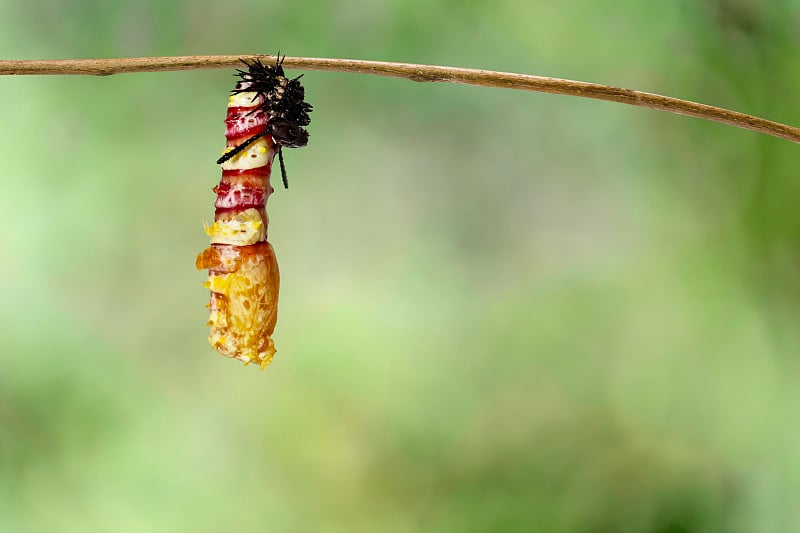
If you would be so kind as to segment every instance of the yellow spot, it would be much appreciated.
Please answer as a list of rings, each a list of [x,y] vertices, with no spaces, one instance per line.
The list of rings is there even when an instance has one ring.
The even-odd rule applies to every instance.
[[[212,238],[211,243],[216,243],[233,244],[239,246],[254,244],[265,237],[264,230],[265,226],[260,214],[255,208],[249,208],[229,220],[215,221],[212,225],[204,224],[204,232]]]
[[[264,154],[268,152],[267,151],[266,147],[262,145],[259,148],[260,153]]]
[[[229,275],[211,275],[205,285],[212,292],[220,294],[227,294],[228,290]]]

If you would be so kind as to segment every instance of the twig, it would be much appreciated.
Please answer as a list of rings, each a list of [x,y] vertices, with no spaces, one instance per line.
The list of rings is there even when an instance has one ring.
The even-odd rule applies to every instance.
[[[349,72],[410,79],[419,82],[447,82],[569,95],[616,102],[714,121],[800,143],[800,128],[795,127],[726,109],[655,94],[591,83],[530,75],[473,69],[401,63],[342,59],[286,57],[283,64],[287,67],[309,70]],[[121,73],[225,68],[241,66],[241,59],[260,59],[265,62],[274,62],[275,57],[267,55],[219,55],[215,56],[192,56],[62,60],[0,60],[0,75],[50,74],[96,75],[103,76]]]

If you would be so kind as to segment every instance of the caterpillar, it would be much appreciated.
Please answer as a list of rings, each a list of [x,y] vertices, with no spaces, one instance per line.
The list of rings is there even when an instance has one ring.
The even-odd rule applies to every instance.
[[[274,156],[278,155],[284,187],[289,188],[281,148],[303,147],[308,143],[308,133],[305,128],[310,122],[311,105],[305,101],[304,89],[297,78],[287,79],[282,67],[283,58],[279,55],[274,65],[266,66],[258,60],[242,61],[248,69],[236,71],[239,79],[229,97],[226,118],[226,149],[216,163],[222,166],[221,182],[211,190],[216,193],[214,224],[204,226],[212,244],[197,256],[196,269],[208,270],[208,278],[204,285],[210,290],[209,315],[209,342],[221,355],[240,360],[245,364],[256,363],[263,369],[272,361],[276,351],[272,336],[276,324],[280,275],[274,249],[267,239],[268,217],[265,208],[268,197],[274,192],[270,180]]]

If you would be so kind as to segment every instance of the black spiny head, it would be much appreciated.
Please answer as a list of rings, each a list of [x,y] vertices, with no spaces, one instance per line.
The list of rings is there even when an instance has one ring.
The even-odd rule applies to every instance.
[[[286,78],[282,65],[283,57],[279,55],[274,66],[265,66],[259,59],[241,61],[248,67],[248,71],[238,70],[237,74],[241,79],[232,93],[255,92],[265,100],[259,107],[271,118],[299,129],[310,124],[310,118],[308,114],[313,109],[311,105],[304,101],[304,89],[299,81],[302,75],[292,79]],[[306,145],[293,143],[282,144],[278,138],[277,144],[287,147],[300,147]],[[294,135],[293,138],[297,139],[303,135]],[[308,133],[303,130],[306,138]]]

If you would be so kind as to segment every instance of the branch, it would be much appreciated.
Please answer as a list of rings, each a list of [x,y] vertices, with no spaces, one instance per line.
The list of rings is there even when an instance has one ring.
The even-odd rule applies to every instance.
[[[785,139],[800,144],[800,128],[795,127],[726,109],[655,94],[591,83],[530,75],[472,69],[401,63],[342,59],[286,57],[283,66],[307,70],[348,72],[410,79],[419,82],[447,82],[569,95],[609,101],[705,119]],[[275,55],[219,55],[105,59],[53,60],[0,60],[0,75],[49,74],[97,75],[103,76],[121,73],[227,68],[241,66],[241,59],[260,59],[265,62],[275,62]]]

